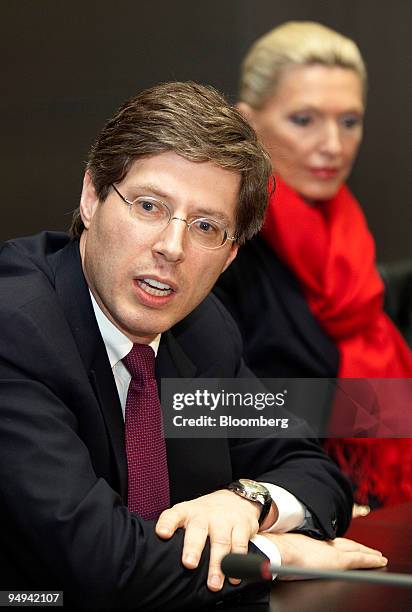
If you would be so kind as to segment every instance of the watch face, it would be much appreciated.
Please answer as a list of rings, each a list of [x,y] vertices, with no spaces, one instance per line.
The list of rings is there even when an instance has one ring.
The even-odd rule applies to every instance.
[[[239,482],[245,487],[252,493],[261,494],[266,494],[268,490],[264,486],[257,482],[253,480],[247,479],[239,479]]]

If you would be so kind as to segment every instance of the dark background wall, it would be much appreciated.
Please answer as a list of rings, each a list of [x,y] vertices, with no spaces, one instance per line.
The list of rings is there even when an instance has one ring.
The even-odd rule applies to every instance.
[[[65,229],[69,224],[71,210],[77,205],[87,151],[99,129],[122,101],[142,88],[164,80],[196,80],[214,85],[235,102],[239,62],[254,38],[290,18],[317,20],[352,37],[358,42],[369,69],[370,87],[364,144],[351,179],[351,185],[362,204],[377,242],[379,259],[388,261],[412,256],[409,244],[412,231],[411,128],[412,1],[392,0],[389,4],[366,0],[212,0],[203,3],[190,0],[93,1],[62,0],[22,0],[1,4],[0,47],[3,62],[1,107],[1,196],[2,206],[0,239],[37,232],[43,229]]]

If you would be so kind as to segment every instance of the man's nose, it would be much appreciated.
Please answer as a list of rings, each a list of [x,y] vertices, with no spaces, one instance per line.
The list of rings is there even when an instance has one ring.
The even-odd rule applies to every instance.
[[[153,246],[153,250],[157,253],[161,254],[167,261],[176,263],[184,260],[185,254],[184,246],[187,239],[188,229],[186,220],[178,217],[173,217],[165,228],[159,232],[158,236]]]
[[[321,144],[321,151],[326,154],[332,156],[337,156],[341,154],[342,150],[342,140],[339,126],[336,121],[331,120],[326,123],[323,130]]]

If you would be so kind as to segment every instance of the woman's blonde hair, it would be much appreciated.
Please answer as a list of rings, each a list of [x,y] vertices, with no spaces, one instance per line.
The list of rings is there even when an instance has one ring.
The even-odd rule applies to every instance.
[[[367,81],[366,68],[360,52],[356,44],[350,39],[327,27],[315,22],[296,22],[292,21],[283,24],[260,37],[252,46],[242,62],[240,84],[239,99],[256,109],[261,108],[267,100],[274,94],[283,70],[292,65],[301,65],[320,64],[333,67],[337,66],[353,70],[357,73],[362,83],[364,102],[366,97]]]

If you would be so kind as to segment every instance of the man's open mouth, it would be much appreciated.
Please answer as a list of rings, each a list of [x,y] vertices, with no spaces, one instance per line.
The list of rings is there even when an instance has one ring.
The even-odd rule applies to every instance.
[[[168,285],[154,279],[148,278],[143,279],[137,279],[137,282],[143,290],[151,295],[156,296],[163,297],[172,293],[173,289]]]

